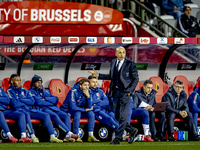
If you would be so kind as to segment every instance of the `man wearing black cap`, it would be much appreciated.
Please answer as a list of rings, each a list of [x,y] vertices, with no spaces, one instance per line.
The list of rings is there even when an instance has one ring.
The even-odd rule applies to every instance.
[[[34,75],[33,79],[32,77],[31,87],[29,90],[31,93],[36,103],[36,107],[44,112],[48,113],[50,116],[52,121],[54,121],[58,127],[66,133],[66,136],[64,140],[62,141],[67,142],[75,142],[75,141],[79,136],[75,134],[73,134],[70,130],[71,128],[70,115],[60,110],[57,106],[58,101],[58,97],[55,96],[51,94],[49,90],[43,88],[42,83],[43,82],[41,77],[37,75]],[[63,122],[61,120],[62,118]]]
[[[16,74],[12,74],[9,81],[10,86],[7,92],[10,99],[10,108],[24,113],[25,114],[27,130],[28,130],[34,143],[39,143],[39,139],[35,136],[30,118],[35,119],[43,120],[44,123],[50,135],[50,138],[51,142],[59,143],[63,142],[63,141],[56,138],[54,134],[53,123],[52,125],[51,120],[49,114],[42,112],[41,112],[34,108],[35,104],[35,101],[28,90],[21,88],[21,78]]]

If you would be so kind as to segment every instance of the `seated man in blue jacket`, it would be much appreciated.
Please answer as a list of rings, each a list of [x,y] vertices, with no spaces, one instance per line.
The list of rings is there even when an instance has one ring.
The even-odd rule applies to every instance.
[[[174,119],[177,118],[182,118],[187,123],[189,135],[189,140],[199,140],[196,134],[196,129],[195,131],[192,115],[190,111],[189,113],[189,109],[187,101],[187,95],[183,89],[184,89],[184,84],[182,81],[178,80],[174,83],[173,87],[170,87],[166,94],[163,96],[162,101],[164,102],[168,102],[167,111],[166,111],[168,126],[169,129],[168,130],[169,140],[171,141],[175,141],[174,136],[173,138],[174,124]]]
[[[50,138],[51,142],[59,143],[64,142],[55,137],[54,132],[53,125],[50,118],[49,114],[39,111],[35,108],[35,101],[29,91],[25,89],[20,87],[21,85],[21,78],[16,74],[12,74],[9,81],[10,85],[10,86],[7,92],[10,99],[10,107],[12,110],[16,110],[24,113],[25,115],[26,121],[26,125],[29,132],[34,143],[38,143],[39,141],[39,139],[35,136],[32,125],[31,120],[32,119],[36,119],[43,120],[44,124],[46,127],[50,135]]]
[[[91,95],[92,99],[93,111],[97,120],[100,122],[104,123],[108,125],[115,131],[116,131],[119,125],[119,122],[115,119],[114,112],[106,110],[109,105],[109,101],[108,99],[102,90],[97,87],[97,78],[93,76],[89,76],[88,78],[90,81],[90,85]]]
[[[58,127],[66,133],[66,136],[64,140],[62,141],[67,142],[75,142],[75,141],[79,136],[75,134],[74,134],[70,131],[71,129],[71,123],[69,114],[66,113],[60,110],[57,106],[58,101],[58,97],[55,96],[51,94],[49,90],[43,88],[42,83],[43,82],[41,77],[36,75],[34,75],[33,79],[32,77],[31,88],[28,90],[31,92],[32,96],[34,99],[38,110],[40,110],[49,114],[51,118],[52,121],[56,123],[57,127]],[[62,118],[63,122],[61,120]]]
[[[83,118],[88,118],[88,135],[89,133],[88,141],[91,142],[99,142],[99,140],[94,137],[93,133],[95,122],[95,116],[92,110],[93,110],[92,103],[92,97],[90,96],[91,94],[89,88],[90,81],[87,79],[82,79],[74,85],[73,88],[71,88],[66,97],[63,103],[60,108],[64,111],[71,114],[71,115],[74,119],[73,122],[73,126],[74,130],[73,130],[75,134],[78,134],[78,130],[80,123],[80,119]],[[80,138],[78,142],[82,142]]]
[[[13,119],[14,120],[18,121],[18,125],[20,129],[21,135],[21,139],[19,141],[20,142],[30,141],[28,140],[30,139],[26,138],[26,132],[25,115],[22,113],[17,111],[11,110],[8,107],[10,100],[8,96],[5,91],[1,88],[0,89],[0,126],[4,131],[12,143],[16,143],[19,140],[15,138],[14,137],[11,133],[8,126],[6,121],[5,118]]]
[[[153,87],[153,82],[150,80],[146,80],[144,83],[143,87],[140,90],[136,91],[135,92],[133,99],[134,104],[134,108],[136,108],[137,109],[132,111],[136,114],[132,114],[133,117],[136,118],[140,116],[142,112],[143,113],[146,113],[146,109],[148,111],[150,120],[150,128],[151,136],[154,141],[164,141],[165,139],[163,134],[164,134],[165,115],[165,112],[162,112],[156,113],[153,111],[156,103],[155,96],[157,92],[156,90],[152,89]],[[155,125],[155,119],[156,115],[158,119],[159,117],[159,130],[158,135]],[[145,107],[143,107],[139,105],[143,102],[144,102],[149,105]],[[143,121],[145,125],[143,127],[147,129],[148,127],[148,122]],[[158,137],[156,135],[157,133]]]
[[[191,93],[191,94],[188,99],[189,107],[189,108],[191,112],[193,117],[193,120],[195,127],[196,132],[197,130],[198,121],[197,123],[198,115],[200,112],[200,87],[196,89]]]

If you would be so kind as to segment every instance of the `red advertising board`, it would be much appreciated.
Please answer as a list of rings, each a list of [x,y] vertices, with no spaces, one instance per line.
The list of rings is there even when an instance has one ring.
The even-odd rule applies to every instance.
[[[110,8],[97,5],[88,4],[82,3],[70,2],[40,1],[20,1],[18,2],[0,2],[0,23],[16,23],[39,24],[122,24],[123,22],[123,15],[120,11]]]
[[[32,55],[33,56],[38,55],[43,56],[47,56],[51,55],[56,56],[70,56],[73,51],[76,48],[72,47],[64,47],[42,46],[36,46],[31,49]],[[76,56],[113,56],[114,58],[115,54],[115,50],[114,49],[92,48],[82,48],[84,47],[80,48],[76,54]],[[5,47],[0,47],[0,52],[4,54],[9,56],[10,55],[22,55],[22,51],[23,53],[25,51],[27,47],[23,46],[13,46],[15,47],[9,46],[3,46]]]

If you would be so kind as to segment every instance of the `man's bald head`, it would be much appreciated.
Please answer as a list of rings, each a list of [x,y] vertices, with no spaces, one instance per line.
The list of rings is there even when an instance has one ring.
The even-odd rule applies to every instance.
[[[117,51],[121,49],[124,49],[125,51],[125,48],[121,46],[120,46],[116,48],[116,52]]]
[[[126,55],[126,51],[125,48],[120,46],[121,47],[117,47],[116,50],[115,55],[118,59],[118,60],[122,61],[121,60],[125,59]]]

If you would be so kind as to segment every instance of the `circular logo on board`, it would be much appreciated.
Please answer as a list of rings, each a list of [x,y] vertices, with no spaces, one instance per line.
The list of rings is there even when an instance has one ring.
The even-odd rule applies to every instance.
[[[2,139],[8,139],[8,137],[6,133],[5,133],[3,129],[1,131],[1,135]]]
[[[108,136],[108,132],[107,128],[103,127],[101,129],[100,127],[98,134],[99,132],[99,137],[103,139],[107,138]]]
[[[81,139],[84,135],[84,132],[82,128],[78,128],[78,134]]]
[[[107,12],[106,10],[103,14],[103,17],[104,21],[109,22],[112,18],[112,13],[111,12],[107,10]]]
[[[100,21],[102,21],[103,17],[103,13],[100,11],[96,11],[94,15],[94,19],[99,22]]]
[[[200,126],[198,126],[197,129],[197,135],[200,135]]]

